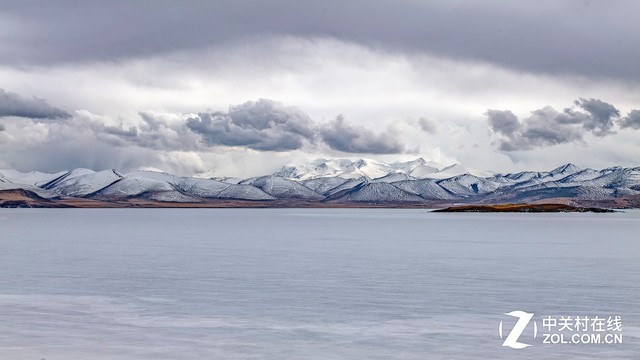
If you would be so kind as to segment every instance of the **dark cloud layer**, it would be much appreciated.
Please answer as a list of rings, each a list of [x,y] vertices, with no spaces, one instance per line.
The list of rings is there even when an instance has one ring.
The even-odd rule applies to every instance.
[[[490,126],[493,130],[506,136],[511,137],[518,131],[521,125],[516,115],[512,112],[508,110],[500,111],[502,110],[489,110],[484,114],[488,117]]]
[[[404,147],[395,137],[388,134],[375,134],[370,130],[363,127],[357,127],[346,124],[344,117],[338,116],[335,120],[320,127],[319,132],[320,138],[330,147],[335,150],[351,153],[391,154],[395,154],[404,152]]]
[[[279,152],[303,149],[313,149],[316,145],[324,143],[334,150],[351,153],[391,154],[404,152],[405,148],[394,134],[377,134],[367,128],[350,125],[340,116],[335,121],[318,126],[307,114],[295,107],[286,106],[273,100],[261,99],[229,107],[227,112],[200,113],[196,116],[182,118],[178,115],[160,114],[149,112],[139,112],[140,120],[135,126],[126,125],[123,119],[114,120],[101,117],[81,110],[63,128],[71,133],[87,132],[104,143],[117,147],[128,147],[132,146],[162,151],[206,151],[218,146],[246,148],[261,151]]]
[[[636,1],[593,1],[573,0],[560,2],[531,0],[514,2],[498,1],[427,1],[399,0],[391,2],[361,0],[312,2],[295,0],[190,1],[186,4],[178,1],[151,0],[102,2],[66,0],[50,2],[24,0],[0,3],[0,15],[4,15],[3,27],[12,37],[4,39],[0,54],[0,63],[37,64],[56,62],[103,61],[160,54],[178,50],[199,48],[244,42],[249,38],[269,36],[328,37],[385,49],[431,54],[459,59],[481,60],[521,70],[553,74],[566,73],[640,81],[640,29],[637,25],[640,3]]]
[[[620,121],[620,127],[623,128],[640,129],[640,110],[632,110],[629,114]]]
[[[620,111],[612,105],[601,100],[580,98],[574,102],[574,106],[560,111],[548,106],[538,110],[532,111],[530,116],[520,121],[514,113],[508,110],[489,110],[484,114],[487,116],[490,128],[499,138],[499,148],[504,151],[529,150],[534,148],[582,141],[585,134],[589,133],[601,137],[612,133],[614,122],[618,122],[622,128],[627,127],[640,128],[640,114],[635,109],[626,117],[620,120]],[[635,123],[639,127],[634,127]]]
[[[275,101],[263,99],[254,102],[248,102],[244,104],[231,107],[227,113],[218,112],[212,113],[201,113],[196,117],[187,119],[186,125],[192,131],[200,134],[206,143],[211,146],[221,145],[228,146],[244,146],[255,150],[272,151],[285,151],[299,149],[307,142],[312,142],[314,137],[314,125],[309,116],[294,107],[287,107]]]
[[[15,93],[6,91],[0,87],[0,117],[20,117],[36,119],[42,119],[49,118],[53,119],[58,118],[68,118],[70,115],[66,112],[50,105],[43,99],[35,98],[27,98]]]
[[[620,117],[620,111],[610,104],[597,99],[587,99],[581,98],[573,102],[575,105],[587,112],[590,116],[584,119],[580,117],[576,120],[583,120],[582,124],[586,130],[591,131],[598,136],[605,136],[613,126],[613,119]]]
[[[144,112],[140,112],[139,115],[142,122],[136,126],[125,126],[120,118],[120,124],[108,126],[99,121],[92,121],[82,118],[74,119],[79,126],[90,127],[93,132],[102,141],[118,147],[133,145],[139,147],[162,151],[191,151],[204,148],[200,143],[200,137],[192,132],[186,125],[184,121],[170,121],[157,114]]]

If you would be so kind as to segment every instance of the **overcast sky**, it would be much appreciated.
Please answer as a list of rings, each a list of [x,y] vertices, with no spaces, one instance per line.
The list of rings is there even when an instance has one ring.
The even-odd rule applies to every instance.
[[[545,170],[570,161],[582,167],[640,166],[640,7],[638,1],[425,1],[411,0],[301,1],[297,0],[169,1],[0,1],[0,168],[52,171],[83,167],[99,170],[113,167],[122,171],[148,167],[184,175],[213,170],[218,175],[250,176],[273,171],[284,164],[320,158],[370,158],[388,161],[422,158],[447,165],[457,161],[471,168],[506,172],[526,169]]]

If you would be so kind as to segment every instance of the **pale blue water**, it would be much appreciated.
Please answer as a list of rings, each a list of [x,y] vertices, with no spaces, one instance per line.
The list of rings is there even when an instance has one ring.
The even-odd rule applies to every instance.
[[[638,359],[640,352],[640,211],[612,214],[437,214],[419,210],[328,209],[95,209],[0,209],[0,359],[52,359],[331,359],[600,358]],[[497,329],[504,312],[519,310],[548,315],[618,315],[622,316],[624,344],[543,345],[528,332],[520,339],[534,345],[520,351],[502,347]]]

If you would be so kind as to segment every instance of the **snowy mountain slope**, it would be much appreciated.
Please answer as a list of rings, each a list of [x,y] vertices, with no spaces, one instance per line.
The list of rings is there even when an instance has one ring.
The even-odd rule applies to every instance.
[[[415,194],[427,200],[449,200],[458,199],[461,197],[438,185],[437,180],[431,179],[421,179],[419,180],[409,180],[392,183],[394,186],[409,193]]]
[[[86,172],[84,168],[78,171],[74,170],[60,179],[46,185],[45,188],[59,194],[74,197],[83,197],[99,191],[123,178],[124,177],[114,170],[106,170],[98,172]]]
[[[438,170],[422,159],[404,162],[386,163],[370,160],[317,160],[309,164],[285,167],[278,172],[286,176],[267,175],[243,180],[222,178],[182,177],[155,171],[136,171],[123,175],[114,170],[96,172],[88,169],[78,169],[50,174],[38,172],[23,173],[13,170],[0,170],[0,190],[25,189],[45,198],[68,197],[89,197],[103,200],[140,198],[160,201],[183,202],[199,202],[207,199],[246,200],[260,201],[281,199],[313,201],[347,201],[395,202],[418,201],[487,202],[521,202],[552,198],[561,198],[583,200],[603,200],[631,196],[640,196],[640,167],[626,168],[616,166],[600,170],[592,169],[581,169],[572,164],[567,164],[548,171],[524,171],[516,173],[477,175],[471,170],[458,164]]]
[[[319,177],[302,181],[302,184],[316,192],[322,194],[324,194],[330,190],[342,185],[352,180],[350,180],[339,177]]]
[[[443,188],[451,193],[464,197],[481,195],[489,193],[494,191],[500,187],[499,183],[472,175],[467,174],[463,174],[454,177],[438,181],[437,183]]]
[[[332,160],[318,159],[306,164],[296,164],[284,166],[283,168],[271,175],[302,181],[324,177],[340,177],[346,179],[350,179],[364,177],[370,179],[382,178],[391,173],[401,173],[406,174],[414,178],[422,178],[438,172],[438,168],[427,163],[424,159],[420,158],[412,161],[388,163],[367,159],[362,159],[354,161],[347,159],[338,159]]]
[[[275,198],[262,190],[251,185],[243,184],[235,184],[222,182],[212,179],[181,178],[179,182],[175,183],[176,188],[183,192],[192,196],[203,198],[216,198],[233,199],[256,200],[271,200]]]
[[[372,160],[366,160],[362,159],[355,162],[354,161],[354,165],[357,169],[357,173],[362,175],[370,179],[374,179],[383,177],[396,170],[400,170],[405,163],[398,163],[388,164]]]
[[[422,173],[429,173],[437,171],[437,167],[431,166],[423,158],[419,158],[411,161],[399,162],[395,162],[388,165],[395,172],[401,172],[407,174],[415,173],[415,175]]]
[[[287,199],[321,200],[324,196],[295,181],[276,176],[271,175],[250,179],[246,182],[240,184],[251,185],[260,189],[266,193],[276,198]]]
[[[68,173],[64,171],[52,174],[34,171],[24,173],[11,169],[0,169],[0,180],[4,179],[10,182],[18,184],[26,184],[38,187],[59,178]]]
[[[218,194],[218,198],[227,199],[259,200],[272,200],[276,198],[260,189],[250,185],[242,184],[232,184],[232,186],[227,187]]]
[[[423,165],[416,166],[415,168],[408,172],[408,173],[411,177],[420,179],[421,178],[427,178],[433,174],[439,171],[437,167],[432,166],[425,164],[421,164]]]
[[[325,192],[323,194],[328,197],[334,196],[335,194],[351,190],[359,186],[362,186],[370,182],[368,179],[364,177],[350,179],[340,185]]]
[[[541,182],[540,179],[548,173],[535,172],[531,171],[525,171],[523,172],[503,174],[498,174],[486,179],[498,183],[501,187],[516,186],[520,185],[527,186],[526,184],[537,184]]]
[[[236,186],[210,179],[181,178],[171,183],[174,187],[182,192],[198,197],[211,198],[217,197],[222,191],[231,186]]]
[[[312,179],[324,177],[333,177],[340,176],[344,178],[351,178],[355,176],[359,177],[362,174],[356,174],[357,169],[351,160],[345,159],[328,160],[324,159],[318,159],[306,164],[296,164],[284,166],[282,169],[272,174],[275,176],[302,181]]]
[[[421,202],[425,199],[415,194],[413,194],[402,190],[391,184],[383,182],[376,183],[372,183],[364,184],[344,193],[339,196],[332,197],[332,200],[352,201],[361,202]]]
[[[550,171],[547,176],[557,178],[563,178],[570,175],[575,173],[581,170],[580,168],[573,164],[569,163],[564,165],[563,165]]]
[[[169,184],[168,182],[151,178],[127,176],[94,193],[94,197],[107,197],[124,198],[140,196],[147,193],[170,191],[175,191],[174,187]]]
[[[127,174],[124,178],[97,192],[94,196],[103,197],[119,197],[124,198],[141,196],[156,199],[175,199],[173,201],[193,201],[194,199],[207,198],[239,199],[246,200],[270,200],[274,198],[254,186],[224,183],[216,180],[196,178],[180,177],[160,172],[144,171],[137,171]]]
[[[584,182],[592,186],[600,186],[611,189],[622,188],[627,188],[640,191],[640,167],[630,168],[625,168],[617,167],[603,170],[604,174],[600,177]]]
[[[585,169],[572,172],[568,175],[565,173],[558,173],[553,176],[542,176],[527,182],[519,183],[510,188],[504,189],[512,192],[525,191],[553,188],[581,187],[587,189],[591,189],[586,193],[598,193],[597,197],[601,197],[603,192],[594,189],[615,189],[622,194],[634,194],[636,190],[640,190],[640,168],[626,168],[617,167],[601,170]]]
[[[211,178],[211,179],[222,182],[232,184],[238,184],[244,180],[245,179],[234,177],[213,177],[215,178]]]
[[[414,180],[416,179],[407,174],[402,172],[393,172],[379,178],[373,179],[369,182],[373,183],[380,182],[392,183],[400,181]]]
[[[517,203],[538,201],[551,198],[568,198],[578,200],[603,200],[611,197],[613,191],[605,189],[590,187],[569,186],[565,187],[557,187],[549,186],[547,187],[541,186],[536,188],[527,189],[517,192],[507,192],[495,197],[507,202]]]
[[[54,189],[56,186],[64,181],[70,182],[72,179],[83,176],[88,175],[94,174],[96,172],[89,169],[79,168],[71,171],[66,172],[62,175],[44,184],[38,185],[40,188],[47,189]]]
[[[518,173],[519,177],[517,180],[521,180],[515,184],[516,188],[525,188],[536,185],[558,181],[566,178],[582,171],[583,170],[572,164],[567,164],[546,172],[526,172]]]
[[[102,199],[115,199],[138,198],[167,202],[197,202],[201,200],[196,196],[190,196],[178,190],[171,182],[174,181],[179,181],[179,177],[165,173],[149,171],[138,171],[126,174],[123,178],[92,194],[91,197]]]

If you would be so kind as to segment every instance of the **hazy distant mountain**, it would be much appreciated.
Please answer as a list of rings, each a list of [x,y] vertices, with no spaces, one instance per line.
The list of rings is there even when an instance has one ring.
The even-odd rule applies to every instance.
[[[214,200],[270,201],[279,200],[313,202],[377,203],[476,203],[531,202],[549,199],[562,199],[568,201],[608,201],[625,207],[624,198],[640,199],[640,167],[629,168],[613,167],[600,170],[579,168],[570,163],[546,172],[528,171],[504,174],[475,171],[458,164],[440,167],[423,159],[404,162],[387,163],[371,160],[354,161],[343,159],[330,160],[320,159],[306,164],[289,165],[272,174],[248,179],[223,178],[182,177],[155,171],[136,171],[126,174],[113,170],[96,171],[81,169],[51,174],[36,172],[22,173],[15,170],[0,170],[0,190],[22,189],[45,199],[79,198],[106,201],[120,201],[134,199],[178,203],[205,202]]]
[[[428,162],[421,158],[412,161],[388,163],[367,159],[361,159],[356,161],[352,161],[347,159],[336,159],[332,160],[318,159],[309,163],[289,165],[284,167],[272,175],[281,177],[299,180],[304,180],[329,177],[340,177],[346,179],[364,177],[370,179],[376,179],[381,178],[393,173],[401,173],[409,176],[412,178],[448,178],[457,175],[468,173],[481,176],[487,176],[491,173],[477,171],[469,169],[459,164],[455,164],[445,167],[438,168],[438,164]]]

